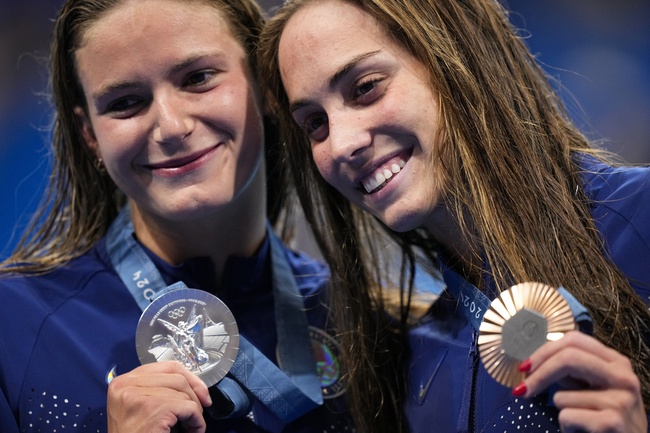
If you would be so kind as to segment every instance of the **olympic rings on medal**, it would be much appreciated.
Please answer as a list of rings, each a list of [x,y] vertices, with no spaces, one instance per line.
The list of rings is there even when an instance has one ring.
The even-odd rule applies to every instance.
[[[168,312],[168,316],[172,319],[177,319],[184,316],[186,309],[184,306],[179,307],[181,308],[177,308]]]

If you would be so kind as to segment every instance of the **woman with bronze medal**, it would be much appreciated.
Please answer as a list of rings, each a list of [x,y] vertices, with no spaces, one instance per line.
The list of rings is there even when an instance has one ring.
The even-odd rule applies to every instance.
[[[383,0],[289,0],[266,25],[259,51],[260,72],[267,84],[269,111],[277,113],[286,142],[286,152],[303,207],[338,286],[333,308],[345,337],[343,347],[356,349],[356,359],[350,352],[351,402],[359,402],[367,389],[378,386],[386,397],[376,419],[367,421],[367,431],[462,432],[647,432],[650,403],[650,225],[650,168],[623,166],[611,155],[596,148],[570,121],[545,74],[510,25],[505,9],[495,0],[421,1]],[[386,381],[373,365],[373,335],[381,335],[359,298],[380,307],[387,302],[380,288],[395,280],[402,282],[399,335],[411,346],[405,357],[403,347],[384,347],[384,363],[402,364],[404,375],[397,383]],[[443,278],[446,288],[423,315],[417,316],[410,307],[416,264]],[[387,242],[402,253],[386,257],[381,254]],[[400,279],[389,276],[395,262],[402,265]]]
[[[283,218],[291,215],[274,125],[266,121],[255,75],[254,48],[264,20],[260,8],[251,0],[67,0],[55,21],[51,50],[51,81],[55,110],[50,188],[21,245],[3,265],[0,289],[2,293],[0,371],[0,428],[3,433],[32,432],[295,432],[348,432],[354,429],[344,401],[342,375],[326,303],[328,275],[326,266],[284,246],[271,228],[283,229]]]

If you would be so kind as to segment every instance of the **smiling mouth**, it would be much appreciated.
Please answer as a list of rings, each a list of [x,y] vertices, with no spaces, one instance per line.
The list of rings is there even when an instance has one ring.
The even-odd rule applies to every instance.
[[[209,148],[191,155],[185,157],[167,161],[155,164],[147,165],[146,167],[151,170],[157,171],[162,170],[171,170],[180,169],[187,166],[200,160],[213,151],[217,147],[212,147],[214,148]]]
[[[399,173],[406,163],[401,157],[398,160],[381,167],[361,182],[367,194],[371,194],[380,190],[388,184],[393,177]]]

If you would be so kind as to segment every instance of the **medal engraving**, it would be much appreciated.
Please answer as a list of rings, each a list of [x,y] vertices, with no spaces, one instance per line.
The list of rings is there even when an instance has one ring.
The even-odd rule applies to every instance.
[[[525,374],[518,371],[518,364],[527,358],[545,342],[559,339],[567,332],[576,328],[573,314],[567,302],[555,288],[539,283],[523,283],[512,287],[493,300],[480,325],[478,341],[481,359],[488,373],[501,384],[513,388],[525,378]]]
[[[142,364],[153,362],[176,361],[189,371],[199,376],[209,387],[221,380],[231,368],[237,355],[239,344],[238,328],[233,315],[226,305],[216,297],[204,291],[193,289],[176,289],[162,295],[153,301],[143,312],[136,331],[136,347],[139,358]]]
[[[524,360],[530,356],[537,348],[547,341],[547,323],[545,317],[533,310],[525,308],[519,311],[510,319],[504,323],[502,330],[502,345],[505,354],[516,359]]]

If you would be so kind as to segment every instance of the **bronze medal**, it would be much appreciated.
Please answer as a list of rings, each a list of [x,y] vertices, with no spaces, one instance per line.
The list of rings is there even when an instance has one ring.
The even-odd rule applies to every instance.
[[[568,331],[576,329],[575,319],[568,303],[556,289],[542,283],[529,282],[516,285],[501,294],[491,302],[490,308],[486,311],[479,329],[478,345],[482,362],[489,374],[500,383],[508,387],[515,387],[525,378],[525,374],[518,370],[519,363],[526,359],[538,348],[546,342],[558,340]]]

